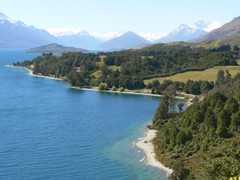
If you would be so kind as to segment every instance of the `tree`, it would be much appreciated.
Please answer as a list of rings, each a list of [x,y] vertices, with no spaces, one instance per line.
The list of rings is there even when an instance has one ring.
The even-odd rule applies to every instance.
[[[182,103],[178,103],[178,107],[180,114],[183,110],[184,104]]]
[[[223,70],[219,70],[217,76],[217,80],[215,81],[215,85],[218,89],[219,88],[224,84],[225,77],[224,76],[224,71]]]
[[[233,45],[233,50],[235,51],[239,51],[240,50],[239,46],[235,45],[234,47]]]
[[[170,111],[173,112],[175,111],[176,101],[175,97],[176,95],[176,90],[174,86],[173,85],[169,85],[165,90],[163,93],[165,97],[166,96],[167,97],[169,106],[170,107]]]
[[[173,163],[173,168],[174,170],[169,179],[172,180],[186,180],[188,177],[190,173],[190,171],[188,169],[184,168],[184,166],[183,161],[182,163],[179,159],[178,161],[175,161],[174,165]]]
[[[213,87],[214,86],[209,83],[211,82],[206,81],[202,81],[200,84],[200,89],[201,93],[205,93],[212,89]]]
[[[239,130],[240,128],[240,112],[238,112],[233,115],[232,116],[231,121],[231,125],[230,126],[233,131]]]
[[[114,86],[112,86],[111,91],[116,91],[118,89]]]
[[[208,131],[211,129],[216,129],[217,127],[217,120],[214,113],[211,108],[208,108],[206,113],[205,116],[205,123],[207,126]]]
[[[183,130],[179,131],[179,132],[177,136],[177,142],[180,146],[180,144],[184,144],[188,141],[192,139],[192,135],[190,131],[187,133]]]
[[[73,70],[68,74],[67,79],[68,77],[68,82],[69,82],[71,86],[80,87],[84,86],[85,85],[86,85],[85,79],[83,77],[81,73],[77,72],[74,70]]]
[[[104,90],[108,90],[108,86],[107,83],[100,83],[98,87],[99,92],[100,91]]]
[[[228,115],[224,114],[226,113],[224,111],[221,116],[218,120],[218,123],[216,132],[218,136],[223,138],[227,138],[228,136],[227,124],[226,119],[223,118]]]
[[[159,86],[160,84],[159,80],[153,80],[152,83],[152,87],[156,87],[155,88]]]
[[[166,96],[165,95],[163,96],[162,97],[160,101],[160,103],[155,114],[154,118],[154,122],[155,122],[160,119],[166,119],[168,116],[168,101]]]

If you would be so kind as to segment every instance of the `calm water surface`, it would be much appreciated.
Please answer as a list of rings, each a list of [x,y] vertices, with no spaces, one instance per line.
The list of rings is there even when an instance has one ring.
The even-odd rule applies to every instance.
[[[2,49],[0,52],[0,179],[92,179],[96,180],[101,179],[156,179],[165,180],[165,173],[158,169],[147,165],[140,161],[143,157],[142,153],[132,145],[139,137],[143,136],[145,126],[152,119],[160,98],[143,96],[103,93],[70,89],[65,82],[34,77],[30,76],[25,69],[5,67],[5,65],[26,59],[31,59],[39,54],[28,54],[20,50],[6,50]]]

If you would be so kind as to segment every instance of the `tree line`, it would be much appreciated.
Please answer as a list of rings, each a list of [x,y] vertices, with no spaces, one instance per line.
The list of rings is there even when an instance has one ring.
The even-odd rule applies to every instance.
[[[96,54],[92,53],[64,53],[60,56],[55,56],[51,53],[47,54],[45,52],[43,55],[36,58],[31,61],[27,60],[23,62],[16,63],[13,65],[27,67],[33,70],[34,74],[49,76],[65,79],[73,86],[81,87],[88,86],[98,86],[102,83],[107,83],[108,88],[112,88],[114,86],[118,88],[122,87],[126,89],[140,89],[145,88],[144,79],[163,75],[169,75],[187,70],[188,69],[204,69],[212,67],[216,65],[236,65],[237,51],[230,51],[212,52],[209,50],[202,48],[193,48],[188,45],[170,45],[158,44],[149,47],[137,50],[129,50],[117,52],[101,53]],[[188,82],[189,86],[191,86],[192,82]],[[197,82],[193,87],[198,86]]]

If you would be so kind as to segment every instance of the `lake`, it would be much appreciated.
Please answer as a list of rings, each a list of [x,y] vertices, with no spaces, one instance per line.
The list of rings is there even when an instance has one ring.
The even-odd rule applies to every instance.
[[[69,88],[66,82],[30,76],[28,71],[24,69],[8,67],[4,66],[17,61],[30,60],[40,54],[28,54],[21,50],[11,50],[1,49],[0,52],[0,162],[0,179],[92,179],[96,180],[109,179],[155,179],[166,180],[165,173],[159,169],[147,165],[140,161],[144,156],[134,145],[138,138],[142,137],[144,133],[144,129],[153,117],[159,102],[159,98],[147,96],[119,94],[77,90]]]

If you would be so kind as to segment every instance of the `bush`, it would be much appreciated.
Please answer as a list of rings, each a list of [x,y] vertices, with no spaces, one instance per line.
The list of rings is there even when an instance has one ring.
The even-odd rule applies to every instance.
[[[117,88],[114,86],[112,86],[111,91],[117,91]]]
[[[123,86],[122,88],[121,86],[118,90],[120,91],[118,92],[123,92],[124,90]]]
[[[104,90],[108,90],[108,86],[107,83],[100,83],[98,87],[99,92],[100,91]]]

